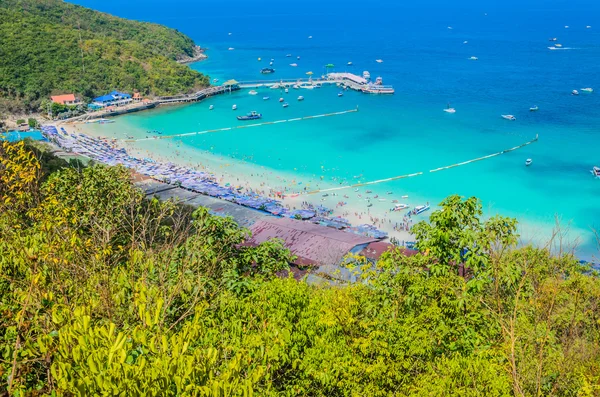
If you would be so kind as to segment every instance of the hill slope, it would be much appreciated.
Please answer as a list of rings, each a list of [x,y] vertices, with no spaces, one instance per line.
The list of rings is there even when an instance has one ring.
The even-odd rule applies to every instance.
[[[145,95],[167,95],[190,91],[209,84],[208,78],[197,72],[177,63],[177,59],[193,56],[196,46],[191,39],[178,31],[155,24],[127,20],[57,0],[3,0],[0,4],[0,111],[10,112],[27,109],[36,109],[42,99],[53,93],[75,92],[89,98],[116,89],[127,91],[138,90]]]

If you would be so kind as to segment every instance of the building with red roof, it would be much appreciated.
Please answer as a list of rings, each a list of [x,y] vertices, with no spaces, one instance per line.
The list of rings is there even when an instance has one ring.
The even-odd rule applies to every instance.
[[[63,105],[76,105],[80,103],[80,101],[76,98],[74,94],[63,94],[65,95],[61,95],[51,96],[51,98],[52,102],[57,103]]]

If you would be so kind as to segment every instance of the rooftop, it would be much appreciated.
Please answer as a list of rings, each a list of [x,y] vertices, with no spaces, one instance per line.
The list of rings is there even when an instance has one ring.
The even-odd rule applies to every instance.
[[[51,96],[52,103],[53,102],[65,105],[66,102],[74,102],[76,99],[74,94],[63,94],[65,95],[61,95]]]

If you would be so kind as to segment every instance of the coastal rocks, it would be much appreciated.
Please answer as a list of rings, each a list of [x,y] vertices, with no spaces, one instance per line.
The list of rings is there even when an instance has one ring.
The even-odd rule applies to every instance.
[[[206,48],[205,50],[199,46],[195,46],[193,56],[190,56],[186,54],[177,57],[177,62],[181,64],[186,64],[201,61],[208,58],[208,57],[205,53]]]

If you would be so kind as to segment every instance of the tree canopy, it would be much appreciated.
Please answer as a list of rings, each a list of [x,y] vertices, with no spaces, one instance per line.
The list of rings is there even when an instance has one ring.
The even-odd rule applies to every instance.
[[[138,91],[145,95],[169,95],[189,92],[209,84],[207,77],[175,61],[181,57],[194,55],[195,45],[191,39],[178,31],[155,24],[127,20],[58,0],[2,0],[0,4],[0,111],[16,112],[20,110],[36,110],[42,100],[52,94],[73,93],[89,99],[116,89],[128,92]]]
[[[547,249],[514,246],[514,220],[482,220],[477,199],[447,198],[427,226],[419,225],[422,252],[409,257],[400,249],[385,253],[375,266],[358,257],[348,264],[357,274],[360,282],[342,286],[314,286],[285,275],[292,255],[276,240],[254,247],[245,244],[250,233],[227,218],[212,216],[205,208],[193,209],[174,202],[147,198],[131,184],[128,172],[124,168],[64,162],[22,143],[0,142],[0,385],[9,395],[244,396],[433,396],[594,396],[600,394],[600,282],[596,274],[569,255],[553,256]],[[470,254],[475,258],[466,278],[455,271],[457,261],[469,261]]]

